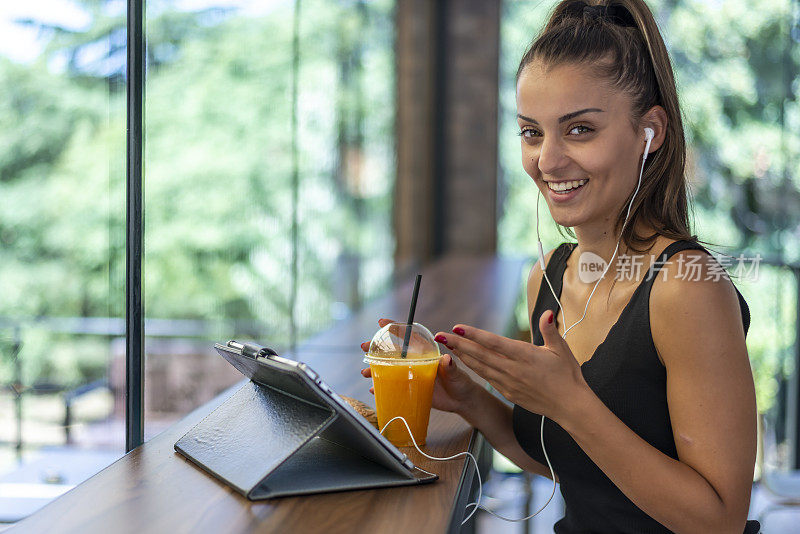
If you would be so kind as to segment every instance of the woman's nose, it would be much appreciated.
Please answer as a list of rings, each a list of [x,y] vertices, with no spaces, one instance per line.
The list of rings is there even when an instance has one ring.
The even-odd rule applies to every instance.
[[[540,172],[546,175],[550,175],[555,174],[566,166],[568,159],[564,151],[564,147],[560,140],[552,138],[542,140],[540,147],[538,166]]]

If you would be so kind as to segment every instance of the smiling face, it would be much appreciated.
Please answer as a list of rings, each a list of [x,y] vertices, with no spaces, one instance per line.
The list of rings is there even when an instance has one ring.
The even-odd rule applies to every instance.
[[[644,144],[644,133],[636,131],[631,122],[631,98],[595,76],[589,68],[575,64],[559,65],[548,70],[539,60],[534,60],[521,73],[517,86],[517,118],[520,129],[523,167],[539,188],[545,198],[554,220],[562,226],[576,227],[597,225],[601,228],[612,227],[626,200],[636,187]],[[563,195],[551,189],[578,186],[576,190]]]

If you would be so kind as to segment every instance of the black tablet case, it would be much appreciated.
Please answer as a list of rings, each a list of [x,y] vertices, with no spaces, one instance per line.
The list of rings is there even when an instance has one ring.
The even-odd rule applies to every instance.
[[[253,500],[284,496],[426,483],[436,480],[439,476],[412,472],[372,437],[368,436],[348,415],[296,375],[270,363],[230,354],[218,347],[220,354],[251,380],[175,443],[175,449],[207,472],[230,485],[247,498]]]

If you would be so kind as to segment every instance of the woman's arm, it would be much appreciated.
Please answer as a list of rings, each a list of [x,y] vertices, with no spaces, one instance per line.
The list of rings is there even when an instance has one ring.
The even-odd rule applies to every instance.
[[[675,255],[653,284],[650,303],[651,328],[655,345],[667,370],[667,395],[671,420],[679,461],[672,459],[650,445],[619,420],[590,390],[585,390],[559,423],[586,453],[629,499],[649,515],[676,533],[712,532],[741,534],[747,519],[756,450],[756,409],[754,385],[745,342],[738,299],[734,288],[727,279],[705,280],[707,274],[720,270],[715,260],[703,252],[688,250]],[[699,256],[700,272],[699,280],[683,278],[678,265],[681,257]]]
[[[496,450],[523,470],[552,479],[550,469],[545,465],[532,459],[522,448],[514,435],[512,420],[512,408],[506,405],[503,401],[481,386],[478,386],[478,391],[471,402],[458,412],[466,421],[480,431],[493,447]]]

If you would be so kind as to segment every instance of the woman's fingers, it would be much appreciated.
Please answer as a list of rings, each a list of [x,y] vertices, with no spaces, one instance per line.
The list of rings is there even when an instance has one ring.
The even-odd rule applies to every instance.
[[[486,364],[483,360],[465,352],[459,354],[459,357],[463,363],[477,373],[481,377],[489,381],[495,388],[500,383],[500,379],[504,376],[503,372],[492,366]]]
[[[380,318],[378,322],[379,327],[382,328],[388,324],[395,321],[390,319]],[[361,370],[362,377],[371,378],[371,368],[367,367],[367,368]],[[361,348],[363,352],[368,352],[370,345],[370,340],[365,342],[361,343]],[[369,388],[369,392],[374,395],[374,386]]]
[[[369,368],[362,369],[361,372],[362,376],[369,378],[371,377],[371,368],[367,367]],[[374,386],[369,388],[370,393],[374,394]]]
[[[501,373],[508,361],[507,357],[491,350],[469,339],[455,335],[439,332],[435,337],[435,341],[446,346],[449,350],[457,351],[462,360],[466,357],[479,362],[484,366],[491,368]],[[473,365],[469,365],[474,369]]]
[[[476,344],[489,350],[495,352],[511,357],[515,355],[523,347],[527,348],[527,344],[494,333],[469,326],[458,324],[453,327],[453,333],[456,335],[447,335],[452,344],[455,340],[460,339],[470,340]]]

